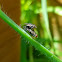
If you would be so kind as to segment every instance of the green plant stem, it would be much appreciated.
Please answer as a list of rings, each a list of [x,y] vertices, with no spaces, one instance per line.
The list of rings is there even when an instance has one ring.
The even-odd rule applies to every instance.
[[[21,28],[12,20],[0,9],[0,18],[1,18],[8,24],[16,31],[27,40],[29,40],[27,41],[31,43],[30,44],[36,48],[38,50],[48,57],[52,62],[62,62],[62,61],[53,54],[42,45],[33,39],[32,38],[32,37]]]
[[[33,57],[33,48],[30,44],[29,51],[29,62],[34,62]]]
[[[51,41],[52,41],[51,33],[50,32],[49,27],[49,23],[47,11],[47,6],[46,2],[48,1],[44,0],[41,0],[41,3],[43,16],[46,29],[46,30]]]
[[[27,62],[27,53],[26,55],[27,49],[26,44],[24,39],[25,38],[21,37],[21,56],[20,54],[21,57],[20,62]],[[24,42],[23,43],[23,41],[24,41]]]
[[[41,0],[42,11],[44,20],[45,30],[44,31],[46,36],[47,33],[49,40],[50,38],[51,44],[50,42],[52,49],[54,45],[53,46],[53,42],[51,34],[49,27],[49,23],[47,11],[47,0]],[[45,31],[46,31],[46,32],[45,33]]]

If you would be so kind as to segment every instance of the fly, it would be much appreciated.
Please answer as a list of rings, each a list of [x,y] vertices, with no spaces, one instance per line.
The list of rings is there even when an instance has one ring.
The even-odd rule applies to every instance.
[[[25,23],[24,30],[29,32],[30,34],[31,35],[35,37],[37,37],[37,35],[34,30],[34,28],[38,28],[36,26],[30,23]]]

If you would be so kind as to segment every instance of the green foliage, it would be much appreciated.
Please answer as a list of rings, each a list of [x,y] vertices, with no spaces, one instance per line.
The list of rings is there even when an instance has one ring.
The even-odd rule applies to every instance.
[[[46,0],[42,0],[40,1],[40,0],[21,0],[21,4],[22,6],[21,6],[21,13],[23,14],[21,15],[21,25],[23,25],[24,23],[32,23],[32,24],[35,24],[37,26],[37,29],[36,31],[38,35],[38,38],[35,39],[37,40],[40,44],[44,45],[47,49],[49,49],[49,50],[53,50],[54,53],[56,50],[53,42],[56,41],[56,40],[53,41],[52,36],[51,36],[51,33],[49,28],[49,20],[48,20],[48,14],[47,14],[48,11],[49,13],[55,13],[55,14],[62,15],[61,11],[62,12],[62,10],[61,7],[53,7],[53,6],[49,6],[47,7],[46,1],[47,2]],[[34,56],[35,54],[39,52],[37,50],[35,54],[32,55]],[[58,55],[58,53],[55,54]],[[41,6],[43,7],[41,8]],[[27,54],[27,55],[29,55]],[[34,57],[33,58],[34,59]],[[41,2],[42,1],[42,2]],[[59,10],[59,11],[58,11]],[[42,15],[43,15],[43,16]],[[34,52],[34,51],[33,51]],[[40,53],[39,53],[40,54]],[[42,56],[41,56],[42,57]],[[36,59],[37,59],[37,58]]]
[[[53,61],[51,62],[61,62],[61,60],[60,60],[54,55],[49,51],[42,45],[36,41],[27,33],[21,28],[13,21],[3,12],[2,12],[0,8],[0,17],[8,24],[16,31],[27,40],[28,40],[31,45],[34,46],[34,47],[45,55],[51,60]]]
[[[53,40],[50,32],[49,25],[48,16],[47,12],[56,13],[54,14],[62,15],[62,7],[58,7],[48,6],[48,8],[46,2],[48,1],[44,0],[41,0],[41,2],[37,0],[21,0],[21,15],[20,20],[21,18],[21,24],[23,28],[24,23],[31,23],[36,25],[37,27],[37,31],[35,28],[35,32],[38,34],[38,38],[34,38],[34,39],[27,33],[14,22],[0,10],[0,17],[7,23],[15,30],[22,36],[21,39],[22,43],[21,41],[21,48],[22,46],[21,50],[22,48],[21,53],[22,59],[21,57],[21,62],[25,62],[29,61],[30,62],[35,62],[33,61],[37,62],[36,61],[42,62],[40,61],[45,62],[44,60],[46,60],[48,62],[61,62],[61,60],[57,58],[54,54],[52,54],[49,50],[54,50],[53,52],[58,56],[62,56],[62,52],[58,51],[56,47],[57,46],[57,42],[54,42],[54,46],[53,49],[52,49],[53,43],[53,41],[57,41],[55,40]],[[33,45],[35,47],[32,47]],[[47,56],[47,58],[44,57]],[[49,57],[50,60],[48,60]],[[41,7],[42,5],[42,9]],[[31,47],[29,47],[30,45]],[[27,52],[28,50],[28,54]],[[27,58],[28,57],[30,58]]]

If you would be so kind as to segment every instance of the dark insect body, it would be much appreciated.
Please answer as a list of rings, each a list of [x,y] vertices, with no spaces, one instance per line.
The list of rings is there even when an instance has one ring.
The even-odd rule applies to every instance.
[[[27,30],[32,36],[37,37],[37,34],[33,31],[31,29],[27,29]]]
[[[26,24],[26,28],[31,29],[38,28],[36,26],[30,23],[24,23]]]
[[[37,37],[37,35],[34,31],[34,28],[38,28],[36,26],[30,23],[25,23],[25,24],[24,28],[26,32],[27,30],[30,34],[31,35],[35,37]]]

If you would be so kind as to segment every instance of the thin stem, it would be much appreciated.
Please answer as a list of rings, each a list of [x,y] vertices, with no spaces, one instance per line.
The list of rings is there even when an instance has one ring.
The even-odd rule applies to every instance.
[[[25,38],[21,37],[21,58],[20,62],[27,62],[27,53],[26,55],[27,49],[26,44],[24,39]],[[23,41],[24,41],[24,42],[23,43]]]
[[[47,10],[47,3],[46,2],[48,1],[44,0],[41,0],[42,11],[44,20],[45,26],[49,37],[52,42],[51,32],[50,34],[49,25],[48,17]]]
[[[52,49],[54,45],[53,46],[53,42],[51,34],[49,27],[49,23],[47,10],[47,0],[41,0],[42,11],[44,20],[45,30],[43,31],[47,31],[44,33],[47,34],[49,39],[50,39],[51,43],[50,42]]]
[[[29,51],[29,62],[34,62],[33,57],[33,48],[30,44]]]

